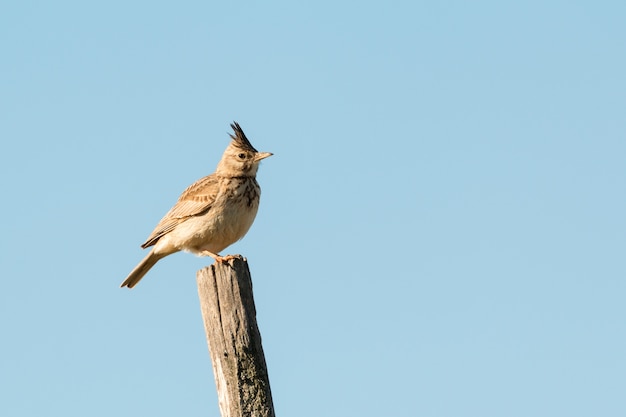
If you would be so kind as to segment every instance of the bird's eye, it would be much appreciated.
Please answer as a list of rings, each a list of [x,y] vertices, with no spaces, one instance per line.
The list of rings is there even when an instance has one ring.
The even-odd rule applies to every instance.
[[[244,159],[246,158],[246,154],[242,153],[238,154],[238,157],[243,160]]]

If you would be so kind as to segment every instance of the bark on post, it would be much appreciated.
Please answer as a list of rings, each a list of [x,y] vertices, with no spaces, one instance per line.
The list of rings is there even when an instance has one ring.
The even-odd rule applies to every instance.
[[[247,262],[243,257],[239,256],[227,263],[216,263],[197,272],[197,281],[201,307],[217,389],[220,410],[222,417],[274,417],[274,412],[267,370],[261,342],[261,338],[256,321],[256,312],[253,298],[251,278]]]

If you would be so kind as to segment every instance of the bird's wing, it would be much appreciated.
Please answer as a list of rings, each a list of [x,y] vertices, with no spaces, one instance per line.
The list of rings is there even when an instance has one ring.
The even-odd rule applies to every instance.
[[[179,224],[191,217],[205,213],[210,209],[215,200],[218,190],[218,180],[214,173],[201,179],[192,184],[182,193],[177,202],[161,220],[141,248],[146,248],[155,244],[161,237],[170,232]]]

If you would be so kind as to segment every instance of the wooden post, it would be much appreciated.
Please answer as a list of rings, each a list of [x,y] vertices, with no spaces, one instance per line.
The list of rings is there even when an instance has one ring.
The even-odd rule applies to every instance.
[[[256,312],[253,297],[251,279],[247,261],[239,255],[227,263],[216,263],[197,272],[197,281],[202,314],[213,367],[221,413],[222,417],[275,417],[267,369],[256,319]]]

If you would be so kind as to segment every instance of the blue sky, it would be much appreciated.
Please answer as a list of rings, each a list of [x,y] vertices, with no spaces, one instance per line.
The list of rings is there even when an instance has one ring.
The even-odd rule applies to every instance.
[[[276,2],[215,3],[23,1],[0,4],[0,113],[2,212],[0,319],[0,415],[129,416],[220,415],[198,302],[194,273],[211,261],[180,253],[162,260],[133,291],[117,288],[144,254],[139,246],[188,184],[212,172],[228,141],[229,122],[238,121],[256,148],[275,153],[258,170],[263,193],[258,218],[247,236],[224,252],[246,255],[252,272],[258,316],[278,416],[620,416],[626,414],[626,327],[625,323],[626,175],[626,3],[616,1]]]

